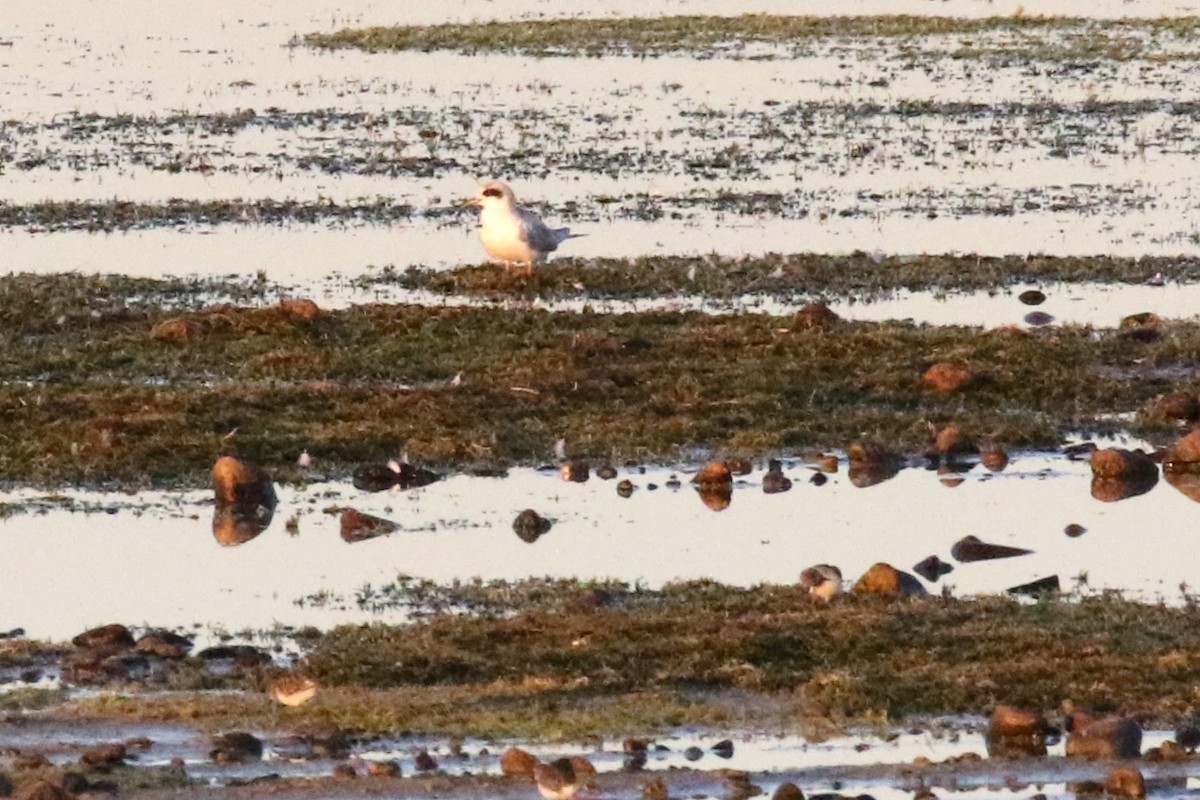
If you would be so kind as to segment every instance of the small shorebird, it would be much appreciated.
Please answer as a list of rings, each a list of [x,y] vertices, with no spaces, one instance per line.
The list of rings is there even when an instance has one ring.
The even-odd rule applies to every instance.
[[[309,701],[315,694],[317,690],[317,685],[312,679],[296,674],[285,674],[271,680],[267,685],[268,694],[276,701],[284,706],[297,707]]]
[[[549,228],[537,214],[517,204],[513,191],[505,182],[492,181],[482,186],[475,196],[466,201],[465,205],[480,208],[480,237],[487,253],[492,259],[503,262],[507,271],[511,271],[514,264],[524,265],[526,274],[532,274],[533,265],[542,262],[548,253],[555,251],[560,243],[571,237],[570,228]]]
[[[578,782],[571,759],[567,758],[560,758],[548,763],[540,763],[534,766],[534,777],[539,792],[545,800],[570,800],[578,788]]]

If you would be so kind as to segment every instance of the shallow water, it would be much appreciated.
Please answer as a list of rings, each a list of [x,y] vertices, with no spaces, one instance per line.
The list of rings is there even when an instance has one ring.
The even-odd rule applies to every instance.
[[[393,222],[260,225],[248,219],[214,226],[195,220],[118,234],[0,230],[5,270],[111,272],[130,274],[257,274],[337,306],[363,300],[345,282],[386,266],[454,267],[483,260],[471,214],[445,214],[486,175],[502,174],[552,219],[587,234],[563,247],[580,257],[689,253],[825,252],[1166,255],[1200,253],[1200,235],[1186,210],[1194,206],[1196,124],[1185,87],[1195,84],[1200,63],[1188,58],[1068,62],[946,58],[963,43],[956,37],[821,42],[794,57],[771,60],[690,57],[573,59],[442,53],[328,53],[287,45],[296,34],[351,25],[544,15],[557,9],[542,1],[389,5],[360,0],[349,4],[263,3],[252,9],[222,2],[201,12],[185,3],[164,3],[122,25],[27,5],[13,11],[0,50],[0,148],[6,155],[4,200],[25,206],[45,201],[291,200],[375,203],[380,198],[414,209]],[[956,15],[1086,13],[1097,17],[1191,13],[1189,2],[1071,4],[863,0],[843,6],[846,12]],[[755,10],[826,13],[816,2],[736,4],[715,0],[700,4],[665,4],[662,13],[729,13]],[[941,324],[945,308],[920,295],[892,315]],[[626,0],[588,6],[595,15],[642,9]],[[1106,326],[1110,320],[1076,307],[1062,318]],[[1002,32],[968,44],[1010,47]],[[1187,46],[1167,39],[1155,46],[1169,57]],[[1171,308],[1187,308],[1191,298],[1162,295]],[[1054,32],[1034,37],[1053,46]]]
[[[364,620],[403,621],[407,611],[389,606],[382,590],[402,575],[435,581],[516,579],[545,576],[619,580],[657,587],[669,581],[708,578],[735,585],[796,582],[801,569],[822,562],[838,565],[850,584],[877,560],[908,569],[930,554],[952,563],[950,545],[970,533],[985,541],[1033,549],[1033,554],[1006,560],[958,565],[931,590],[966,594],[995,592],[1051,575],[1059,576],[1064,591],[1118,589],[1130,597],[1181,604],[1182,586],[1195,580],[1191,541],[1200,506],[1163,481],[1145,495],[1114,503],[1093,499],[1089,466],[1057,455],[1021,453],[999,474],[978,466],[958,476],[913,467],[878,485],[858,489],[843,470],[819,488],[808,481],[815,471],[795,461],[785,470],[795,483],[790,493],[764,495],[760,470],[737,483],[728,509],[714,513],[687,483],[687,470],[622,471],[637,487],[629,499],[618,498],[614,481],[564,482],[556,473],[516,468],[504,479],[457,474],[423,489],[368,494],[342,483],[314,483],[304,488],[282,487],[280,504],[268,530],[240,546],[223,546],[213,536],[210,492],[127,495],[71,492],[44,501],[28,491],[7,498],[21,511],[0,522],[0,560],[23,568],[0,586],[5,628],[23,626],[31,637],[64,640],[87,627],[115,621],[152,626],[188,625],[234,632],[282,625],[322,627]],[[376,539],[349,544],[341,539],[337,511],[345,506],[392,520],[401,530]],[[518,538],[511,527],[518,512],[530,507],[555,521],[551,531],[531,545]],[[1072,522],[1088,529],[1079,539],[1063,534]],[[681,489],[666,488],[672,474],[685,481]],[[637,557],[650,551],[671,557]]]

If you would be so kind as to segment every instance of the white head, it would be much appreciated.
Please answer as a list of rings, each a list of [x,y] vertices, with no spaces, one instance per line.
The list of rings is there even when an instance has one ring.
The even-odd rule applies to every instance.
[[[481,187],[475,196],[466,201],[465,205],[483,208],[498,206],[514,206],[517,200],[511,188],[505,183],[501,181],[490,181]]]

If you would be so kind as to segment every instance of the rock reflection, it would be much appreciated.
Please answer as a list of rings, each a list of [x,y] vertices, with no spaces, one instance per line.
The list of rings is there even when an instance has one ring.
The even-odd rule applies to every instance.
[[[704,505],[714,511],[722,511],[728,508],[731,503],[732,495],[732,485],[702,485],[697,487],[697,492]]]
[[[1200,502],[1200,472],[1190,471],[1173,471],[1164,471],[1164,478],[1167,483],[1191,500]]]
[[[251,506],[219,504],[214,508],[213,523],[212,527],[214,537],[221,546],[236,546],[252,540],[268,528],[273,518],[274,506],[255,505]]]

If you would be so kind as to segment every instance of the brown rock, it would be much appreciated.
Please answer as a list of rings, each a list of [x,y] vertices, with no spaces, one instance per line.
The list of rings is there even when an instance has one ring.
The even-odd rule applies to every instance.
[[[528,543],[536,542],[538,538],[548,532],[554,523],[543,517],[532,509],[524,509],[516,518],[513,523],[513,528],[519,538]]]
[[[346,543],[355,543],[370,540],[396,531],[399,526],[391,521],[378,517],[360,512],[352,508],[344,508],[340,517],[340,536]]]
[[[114,623],[90,629],[75,636],[71,643],[78,647],[108,651],[109,653],[132,648],[135,644],[134,638],[126,626]]]
[[[977,454],[979,449],[973,440],[969,437],[956,425],[947,425],[938,431],[935,438],[935,442],[931,450],[932,455],[950,458],[962,457]]]
[[[383,761],[369,761],[367,769],[368,776],[375,777],[400,777],[402,773],[401,768],[398,762],[394,760],[387,760]]]
[[[16,795],[17,800],[71,800],[72,796],[59,785],[43,780],[34,783],[28,786]]]
[[[1152,476],[1157,478],[1158,468],[1152,459],[1140,450],[1128,450],[1115,448],[1093,450],[1090,457],[1090,465],[1094,477],[1126,479],[1140,479]]]
[[[632,495],[635,487],[629,479],[623,479],[616,485],[617,493],[621,498],[627,498]]]
[[[189,319],[178,317],[161,321],[151,328],[151,338],[162,341],[187,341],[197,337],[203,332],[203,326]]]
[[[1046,295],[1041,291],[1034,289],[1030,289],[1020,293],[1017,298],[1022,304],[1033,306],[1039,305],[1045,301]]]
[[[590,760],[585,757],[578,755],[568,757],[577,781],[581,788],[590,788],[594,787],[597,770]]]
[[[837,456],[832,454],[821,454],[816,461],[815,468],[822,473],[838,473],[839,461]]]
[[[1140,725],[1134,719],[1123,717],[1107,717],[1092,721],[1085,716],[1077,714],[1072,714],[1069,730],[1071,731],[1066,743],[1066,756],[1092,759],[1135,758],[1140,755],[1142,732]]]
[[[1195,471],[1200,472],[1200,428],[1195,428],[1175,442],[1167,451],[1164,458],[1163,465],[1164,472],[1182,472]]]
[[[215,493],[218,504],[274,507],[276,500],[273,483],[265,471],[231,456],[221,456],[213,466],[212,473]]]
[[[194,645],[191,639],[173,632],[164,630],[149,631],[139,638],[135,645],[135,649],[139,652],[149,653],[165,659],[179,659],[185,657]]]
[[[791,782],[782,782],[771,795],[771,800],[805,800],[802,790],[795,784]]]
[[[731,485],[733,477],[732,471],[727,463],[723,461],[712,461],[707,464],[693,477],[692,482],[702,487],[712,486],[718,487]]]
[[[1130,800],[1139,800],[1146,797],[1146,789],[1143,775],[1137,768],[1130,766],[1117,766],[1110,771],[1105,783],[1105,790],[1108,795],[1119,798],[1126,798]]]
[[[915,576],[901,571],[886,563],[880,562],[873,565],[858,581],[853,587],[853,591],[857,594],[875,594],[917,596],[927,595],[927,591]]]
[[[1048,738],[1056,742],[1060,731],[1050,725],[1042,713],[1005,705],[997,705],[990,716],[988,729],[985,738],[990,757],[1006,757],[1045,756]]]
[[[500,756],[500,768],[503,775],[532,778],[535,766],[540,760],[526,751],[517,747],[510,747]]]
[[[120,743],[108,743],[90,747],[84,750],[80,759],[83,764],[94,767],[109,767],[118,766],[124,763],[127,755],[125,746]]]
[[[979,382],[979,376],[967,367],[946,362],[940,362],[932,365],[925,372],[923,376],[924,383],[935,391],[942,393],[948,393],[968,388]]]
[[[1064,531],[1065,535],[1071,538],[1076,538],[1086,533],[1086,528],[1078,523],[1072,523],[1065,526]]]
[[[285,298],[280,301],[280,306],[287,316],[298,322],[305,323],[311,323],[321,316],[321,311],[315,302],[306,298]]]
[[[662,777],[656,777],[642,785],[642,796],[643,800],[668,800],[669,796],[666,784]]]
[[[573,461],[562,465],[560,469],[561,476],[564,481],[571,482],[586,482],[590,474],[590,468],[587,462],[583,461]]]
[[[332,777],[340,779],[354,779],[358,777],[357,772],[352,764],[345,763],[335,764],[332,770]]]
[[[825,330],[840,321],[840,317],[823,303],[810,303],[800,308],[796,313],[793,320],[792,331]]]
[[[615,467],[611,465],[603,465],[596,470],[596,476],[602,480],[611,480],[617,477],[618,473]]]
[[[850,466],[864,466],[890,464],[898,461],[899,457],[885,446],[871,442],[854,441],[847,450],[847,456]]]
[[[648,751],[649,743],[646,739],[630,737],[623,740],[622,747],[623,752],[628,754],[645,753]]]
[[[1142,411],[1143,415],[1152,419],[1171,420],[1181,420],[1193,422],[1200,418],[1200,402],[1194,393],[1184,392],[1176,392],[1159,397],[1146,406]]]
[[[994,472],[999,472],[1004,470],[1010,461],[1008,455],[1002,447],[993,444],[984,446],[981,451],[980,456],[981,462],[987,470]]]
[[[960,562],[965,563],[1014,557],[1033,553],[1033,551],[1027,549],[987,543],[972,535],[967,535],[954,544],[951,550],[951,556]]]

